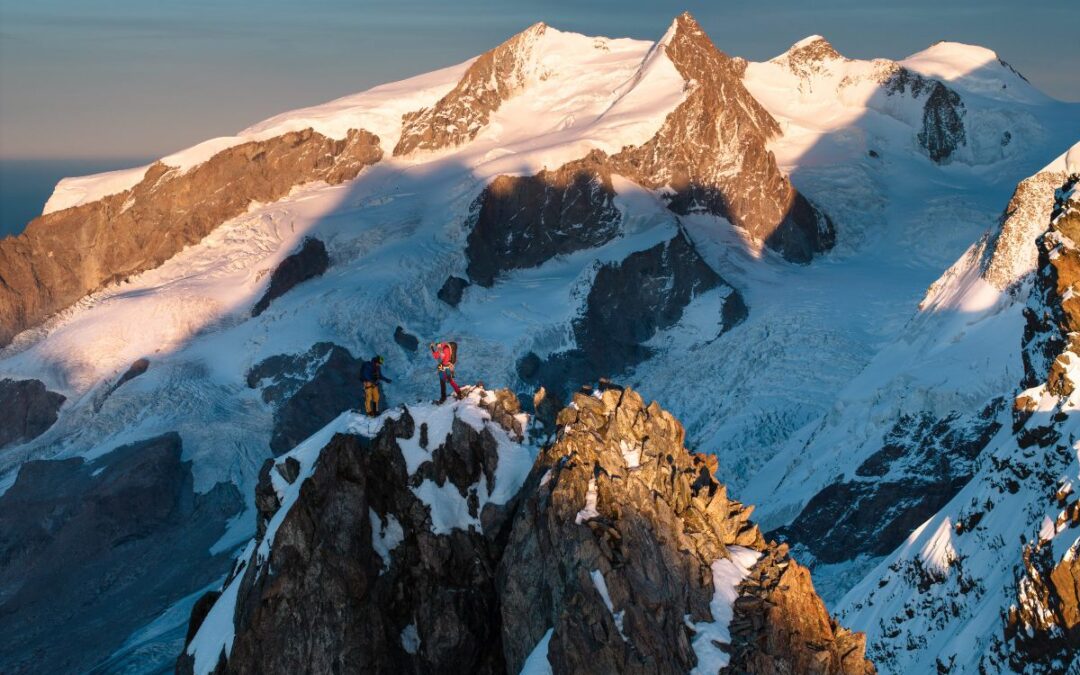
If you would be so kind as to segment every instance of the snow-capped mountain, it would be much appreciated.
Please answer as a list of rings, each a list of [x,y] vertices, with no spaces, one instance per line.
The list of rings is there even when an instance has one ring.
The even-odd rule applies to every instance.
[[[514,389],[550,434],[555,414],[579,384],[609,375],[659,401],[685,425],[687,447],[717,456],[717,478],[750,505],[767,535],[788,541],[846,627],[869,634],[868,654],[882,673],[951,666],[956,673],[1053,666],[1073,637],[1046,580],[1077,539],[1042,500],[1047,489],[1068,510],[1064,480],[1079,480],[1075,459],[1054,463],[1024,444],[1025,430],[1052,426],[1069,454],[1067,397],[1050,376],[1067,340],[1039,312],[1066,311],[1070,291],[1039,286],[1070,235],[1060,214],[1050,235],[1054,196],[1072,172],[1067,155],[1045,166],[1080,138],[1080,106],[1049,99],[988,49],[943,42],[901,61],[847,59],[817,35],[760,64],[719,51],[690,15],[683,15],[655,42],[582,36],[538,24],[466,63],[274,118],[132,170],[64,180],[25,233],[0,244],[0,519],[0,626],[20,648],[0,661],[0,669],[142,671],[168,665],[183,651],[200,673],[217,665],[221,643],[199,658],[186,631],[190,612],[225,612],[203,598],[265,538],[267,505],[304,482],[266,473],[295,456],[306,473],[335,430],[370,439],[380,432],[341,412],[359,406],[359,365],[376,353],[385,355],[389,406],[429,399],[438,386],[426,342],[453,338],[461,348],[460,376]],[[1004,482],[1001,464],[1043,463],[972,524],[973,507]],[[551,625],[532,622],[506,652],[517,669]],[[536,487],[523,477],[552,450],[536,447],[497,505]],[[633,593],[609,578],[602,604],[614,618]],[[450,508],[455,517],[429,527],[464,534],[480,515]],[[397,529],[383,517],[366,550],[386,553]],[[1013,406],[1019,391],[1038,387],[1035,409],[1022,425]],[[664,663],[709,663],[694,649]],[[950,583],[983,589],[958,601]],[[553,629],[549,656],[572,634]],[[76,614],[97,619],[78,631],[67,629]],[[64,652],[49,649],[59,631],[70,632]],[[531,410],[532,393],[544,386],[543,409]]]

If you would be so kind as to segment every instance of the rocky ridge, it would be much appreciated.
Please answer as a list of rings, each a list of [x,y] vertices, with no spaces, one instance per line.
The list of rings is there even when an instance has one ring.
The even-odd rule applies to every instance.
[[[1011,422],[982,453],[975,474],[960,492],[840,602],[842,619],[871,627],[868,652],[883,669],[894,672],[933,666],[944,672],[992,672],[1057,673],[1076,667],[1075,655],[1080,643],[1080,617],[1076,589],[1080,584],[1075,558],[1080,541],[1080,511],[1072,481],[1080,470],[1073,445],[1078,432],[1076,411],[1077,351],[1075,340],[1080,314],[1071,299],[1080,286],[1080,253],[1072,236],[1080,232],[1080,212],[1075,203],[1075,189],[1080,177],[1072,176],[1056,191],[1051,223],[1037,240],[1038,266],[1024,313],[1028,323],[1023,335],[1024,387],[1013,402]],[[989,607],[997,608],[999,615],[989,620]]]
[[[836,236],[831,221],[792,186],[767,148],[768,141],[781,133],[778,123],[750,94],[741,81],[743,63],[717,49],[692,15],[681,14],[653,49],[662,51],[686,82],[687,95],[667,117],[658,132],[644,144],[626,147],[612,156],[598,150],[556,169],[527,177],[499,176],[485,189],[475,204],[467,253],[472,280],[488,286],[500,270],[534,266],[556,255],[593,246],[613,236],[616,216],[612,204],[611,173],[618,174],[659,193],[674,212],[681,214],[705,212],[724,217],[789,260],[804,263],[832,247]],[[488,72],[487,56],[503,53],[507,72],[489,80],[501,90],[514,91],[522,42],[540,28],[533,27],[481,58],[473,67]],[[454,110],[472,99],[457,90],[423,115],[434,115],[440,106]],[[438,135],[430,149],[464,142],[457,134],[444,138]],[[479,132],[480,119],[469,123],[469,140]],[[557,232],[553,239],[538,237],[537,227]],[[436,125],[439,130],[462,127],[463,121]],[[458,87],[470,87],[474,76],[467,74]],[[486,124],[487,114],[457,112],[458,117],[478,114]],[[646,63],[657,55],[649,53]]]
[[[158,162],[152,165],[138,184],[127,190],[84,205],[48,213],[32,221],[21,235],[0,240],[0,345],[7,345],[17,333],[34,326],[88,294],[140,272],[157,267],[185,247],[198,242],[222,223],[245,212],[252,201],[271,202],[286,196],[293,187],[316,180],[336,184],[355,178],[361,170],[382,158],[378,137],[364,130],[351,130],[344,139],[335,140],[308,129],[260,141],[254,141],[230,147],[185,172]]]
[[[407,408],[374,422],[344,416],[292,452],[264,466],[259,488],[260,536],[247,547],[221,593],[199,604],[177,672],[293,672],[298,669],[391,670],[398,672],[517,672],[528,659],[546,660],[555,672],[687,672],[695,667],[722,668],[728,663],[726,619],[734,612],[735,672],[872,673],[874,667],[861,656],[862,641],[830,620],[805,571],[789,558],[785,547],[767,542],[748,518],[752,510],[731,499],[712,475],[716,459],[684,450],[682,426],[656,404],[646,405],[634,391],[611,388],[595,395],[580,394],[558,415],[558,439],[534,457],[525,445],[525,422],[513,394],[474,389],[462,403]]]
[[[611,170],[650,188],[666,191],[670,208],[677,213],[705,212],[724,217],[791,261],[805,262],[834,245],[835,233],[831,221],[792,186],[788,178],[779,170],[766,142],[781,132],[777,123],[742,84],[742,64],[718,49],[691,15],[680,14],[659,44],[688,84],[689,92],[683,102],[668,116],[658,133],[644,145],[626,149],[611,158]]]
[[[478,57],[470,66],[454,89],[432,106],[404,115],[401,135],[393,151],[393,156],[402,156],[418,151],[431,151],[454,147],[472,140],[486,125],[491,116],[505,101],[521,91],[530,75],[543,76],[529,71],[533,49],[547,31],[547,26],[541,22],[533,25],[500,45]]]

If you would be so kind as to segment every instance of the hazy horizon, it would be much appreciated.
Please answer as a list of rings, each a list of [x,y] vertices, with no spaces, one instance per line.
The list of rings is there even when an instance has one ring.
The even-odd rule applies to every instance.
[[[456,63],[483,52],[535,21],[543,20],[556,28],[589,34],[657,40],[677,13],[691,10],[723,51],[755,60],[769,59],[808,34],[824,34],[845,56],[901,58],[943,39],[979,44],[993,49],[1049,95],[1065,100],[1080,100],[1080,73],[1067,65],[1080,59],[1080,42],[1071,34],[1074,15],[1063,0],[1024,3],[963,0],[948,4],[919,0],[869,7],[851,0],[831,0],[811,9],[791,0],[776,0],[765,15],[755,3],[741,2],[719,7],[696,1],[662,6],[638,1],[546,2],[522,1],[511,6],[471,0],[450,7],[428,0],[381,5],[321,0],[299,7],[283,0],[215,2],[197,0],[154,7],[134,0],[101,0],[91,13],[74,0],[39,0],[32,5],[0,0],[0,159],[103,160],[162,156],[212,137],[231,134],[266,117]]]

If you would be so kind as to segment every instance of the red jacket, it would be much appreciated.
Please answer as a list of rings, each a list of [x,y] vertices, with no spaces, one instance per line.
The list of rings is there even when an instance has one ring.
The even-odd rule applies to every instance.
[[[441,343],[435,347],[432,353],[433,358],[437,361],[439,365],[448,367],[452,366],[452,350],[449,344],[445,343]]]

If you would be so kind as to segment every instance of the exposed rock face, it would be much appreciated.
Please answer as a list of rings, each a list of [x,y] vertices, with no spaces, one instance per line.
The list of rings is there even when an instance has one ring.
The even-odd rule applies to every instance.
[[[114,382],[101,391],[95,398],[94,407],[95,412],[99,412],[107,399],[120,387],[135,378],[145,373],[149,368],[150,363],[148,359],[144,358],[140,358],[133,362],[131,366]]]
[[[1080,256],[1073,235],[1080,232],[1080,215],[1076,191],[1078,179],[1068,179],[1056,193],[1051,222],[1037,241],[1038,271],[1032,276],[1025,314],[1028,321],[1022,340],[1026,388],[1013,402],[1011,428],[1003,429],[979,456],[973,480],[840,602],[845,620],[871,627],[868,652],[879,665],[892,672],[1022,672],[1038,675],[1063,673],[1073,667],[1080,645],[1075,599],[1080,503],[1073,485],[1079,468],[1074,443],[1078,433],[1076,411],[1077,349],[1073,339],[1080,322],[1072,297],[1080,288]]]
[[[1048,380],[1054,365],[1060,359],[1075,358],[1080,348],[1073,345],[1070,335],[1080,328],[1080,300],[1075,296],[1080,290],[1080,252],[1075,243],[1080,237],[1080,212],[1073,202],[1067,203],[1064,196],[1072,194],[1079,181],[1071,176],[1056,192],[1055,202],[1051,212],[1053,223],[1037,240],[1039,273],[1035,277],[1034,297],[1025,309],[1026,324],[1022,343],[1025,372],[1024,387],[1034,387]]]
[[[396,343],[408,352],[417,352],[419,344],[419,339],[415,336],[405,331],[403,327],[399,325],[396,328],[393,336]]]
[[[256,552],[239,570],[241,585],[235,615],[236,639],[228,659],[220,664],[221,672],[251,673],[326,672],[503,672],[495,573],[508,522],[508,508],[493,503],[477,508],[476,491],[494,487],[501,456],[491,426],[480,431],[453,414],[446,437],[433,437],[406,412],[397,419],[390,419],[372,439],[340,433],[320,452],[316,465],[264,552]],[[434,483],[459,494],[482,527],[443,529],[441,519],[417,496],[416,487]],[[480,404],[497,426],[514,418],[517,402],[510,392],[488,392]],[[281,506],[270,500],[259,501],[260,532]],[[408,444],[427,458],[417,467],[408,465],[402,448]],[[258,492],[275,494],[269,471],[264,471]],[[193,660],[185,654],[178,663],[178,672],[190,672]],[[504,431],[510,435],[521,432],[512,422]]]
[[[8,343],[16,333],[37,324],[86,295],[109,284],[156,267],[187,246],[198,242],[223,222],[244,213],[252,201],[271,202],[284,197],[296,185],[319,180],[334,184],[354,178],[363,168],[380,160],[379,138],[366,131],[351,130],[345,139],[334,140],[308,129],[229,148],[184,173],[159,162],[150,167],[141,182],[129,190],[83,205],[43,215],[30,223],[22,234],[0,241],[0,346]]]
[[[537,266],[558,255],[599,246],[613,239],[619,232],[620,213],[613,204],[614,190],[601,153],[595,153],[584,159],[567,164],[559,169],[525,177],[499,176],[480,194],[474,207],[476,215],[467,243],[468,275],[474,283],[490,288],[499,272]]]
[[[865,657],[866,637],[861,633],[853,633],[839,625],[828,613],[814,592],[809,570],[787,557],[785,545],[769,549],[741,585],[743,595],[735,601],[732,623],[732,654],[730,666],[723,672],[738,673],[874,673],[875,669]],[[817,642],[817,636],[832,636],[831,641]]]
[[[956,150],[967,143],[966,131],[963,122],[965,107],[960,96],[940,81],[924,77],[894,62],[882,60],[882,85],[888,96],[909,94],[914,98],[919,98],[925,94],[922,128],[917,135],[918,144],[925,150],[932,161],[941,164],[947,163]]]
[[[295,355],[279,355],[266,359],[253,367],[247,376],[248,387],[261,388],[263,401],[274,406],[274,427],[269,448],[277,455],[287,451],[325,425],[345,410],[358,407],[363,397],[360,381],[360,372],[363,362],[363,358],[354,358],[347,349],[331,343],[316,343],[307,353]]]
[[[803,79],[819,74],[827,70],[827,63],[831,61],[848,61],[826,39],[820,36],[811,36],[795,45],[775,61],[781,62],[794,74]]]
[[[1058,506],[1058,516],[1051,522],[1043,522],[1038,538],[1023,545],[1022,566],[1017,569],[1016,599],[1005,618],[1004,640],[1011,646],[1005,656],[1013,669],[1049,674],[1057,663],[1069,663],[1080,649],[1080,547],[1075,540],[1063,556],[1044,537],[1047,529],[1057,537],[1063,531],[1080,526],[1080,502],[1070,483],[1063,485],[1056,478],[1065,474],[1061,465],[1075,457],[1053,422],[1062,423],[1068,419],[1064,411],[1054,416],[1051,424],[1035,426],[1029,421],[1033,413],[1023,395],[1017,399],[1017,426],[1027,423],[1027,428],[1019,430],[1020,447],[1044,447],[1047,458],[1039,464],[1041,487]],[[1069,176],[1055,194],[1051,226],[1039,239],[1039,267],[1025,333],[1025,347],[1039,351],[1037,358],[1024,359],[1028,380],[1043,376],[1048,393],[1067,400],[1075,391],[1071,370],[1079,358],[1075,335],[1080,326],[1080,305],[1072,297],[1080,288],[1080,254],[1075,239],[1080,236],[1080,209],[1074,195],[1080,184],[1080,175]],[[1033,471],[1009,467],[1013,475],[1027,479]]]
[[[873,667],[862,656],[860,640],[830,620],[805,571],[788,558],[785,547],[768,544],[748,518],[751,510],[732,500],[712,476],[716,459],[686,452],[682,426],[654,403],[647,407],[636,393],[611,389],[600,398],[580,395],[559,416],[559,440],[541,451],[520,492],[503,504],[477,505],[477,490],[499,490],[507,438],[521,438],[516,399],[508,392],[483,392],[478,400],[492,421],[480,431],[455,416],[445,439],[427,438],[428,427],[405,411],[371,438],[339,433],[320,452],[308,477],[294,477],[289,505],[259,500],[263,539],[239,565],[228,585],[238,584],[233,647],[217,663],[219,673],[352,672],[517,672],[547,631],[552,631],[545,656],[555,672],[687,673],[706,652],[711,660],[724,653],[708,640],[717,603],[713,569],[733,555],[766,561],[753,586],[729,579],[738,618],[741,604],[762,605],[761,593],[785,611],[768,611],[763,623],[749,622],[767,638],[743,640],[739,664],[750,672],[873,673]],[[418,487],[440,482],[465,500],[481,527],[440,527],[441,516],[419,499]],[[267,470],[260,482],[260,493],[280,495],[286,483]],[[184,652],[177,665],[180,673],[191,672],[197,652]],[[812,665],[808,671],[768,670],[772,664]],[[426,458],[411,472],[409,458],[422,447]]]
[[[455,666],[465,672],[500,672],[499,634],[493,630],[492,560],[482,534],[456,530],[446,537],[426,532],[427,509],[409,489],[405,465],[394,439],[417,433],[408,417],[395,423],[368,448],[356,436],[339,436],[324,451],[319,468],[305,486],[306,497],[284,520],[268,559],[273,573],[258,574],[255,565],[245,571],[243,598],[237,612],[239,630],[228,665],[229,672],[282,673],[308,669],[314,672],[447,672]],[[394,550],[394,561],[387,572],[372,543],[382,530],[396,523],[405,528],[410,537]],[[423,639],[421,651],[409,655],[400,637],[410,624]],[[476,468],[494,471],[481,454],[462,457]],[[449,452],[471,449],[467,441]],[[468,426],[454,430],[467,435]]]
[[[678,17],[666,37],[665,51],[690,88],[685,100],[668,116],[659,132],[643,146],[628,148],[611,158],[610,169],[652,189],[667,188],[674,190],[668,206],[680,214],[701,211],[723,216],[791,261],[808,262],[814,254],[830,249],[836,239],[832,222],[800,194],[778,168],[766,142],[780,132],[778,124],[742,85],[742,66],[716,48],[695,20],[687,13]]]
[[[937,163],[943,163],[961,146],[966,145],[966,133],[962,119],[964,112],[964,105],[959,95],[940,83],[936,83],[924,107],[923,127],[917,136],[919,142],[926,150],[930,158]]]
[[[804,262],[833,246],[835,236],[832,222],[797,191],[779,169],[766,144],[781,129],[746,89],[741,80],[745,63],[731,58],[716,48],[689,13],[678,17],[659,45],[686,81],[687,98],[667,116],[658,134],[640,146],[629,146],[610,157],[599,151],[555,170],[528,177],[499,176],[478,199],[476,223],[469,239],[469,277],[488,286],[500,270],[535,266],[556,255],[601,244],[616,234],[617,213],[611,202],[610,173],[621,174],[650,189],[663,190],[671,209],[678,213],[705,212],[723,216],[790,260]],[[432,108],[405,116],[405,129],[394,155],[422,149],[450,147],[474,138],[500,103],[519,90],[526,80],[521,67],[530,58],[532,46],[546,28],[540,23],[479,58],[452,92]]]
[[[454,276],[449,276],[437,293],[439,299],[452,307],[456,307],[460,302],[463,296],[465,289],[471,284],[465,279]]]
[[[537,23],[493,49],[483,54],[474,61],[455,88],[431,107],[404,115],[401,136],[393,152],[394,156],[402,156],[418,150],[432,151],[456,146],[473,139],[487,123],[492,113],[524,87],[528,73],[527,69],[535,43],[548,30],[545,24]]]
[[[67,398],[59,393],[48,391],[43,383],[37,380],[22,380],[2,379],[0,383],[0,449],[10,444],[24,442],[35,438],[43,433],[57,421],[59,408]]]
[[[559,416],[559,441],[543,450],[526,487],[536,490],[522,501],[500,568],[499,579],[507,670],[515,673],[549,628],[553,629],[546,655],[556,672],[682,673],[694,668],[706,647],[694,636],[704,623],[722,620],[710,613],[715,590],[710,566],[729,557],[736,546],[790,563],[785,549],[767,543],[748,518],[752,509],[727,498],[726,489],[712,478],[715,459],[683,450],[683,427],[654,403],[647,406],[635,392],[611,389],[598,398],[579,394]],[[805,664],[821,658],[816,649],[826,651],[825,667],[810,672],[853,673],[874,672],[860,654],[841,658],[859,645],[848,634],[835,630],[804,572],[777,592],[791,613],[774,612],[763,629],[791,639],[753,643],[746,660]],[[801,615],[808,611],[827,620],[812,624]],[[742,585],[736,593],[752,603],[755,597]],[[786,672],[762,667],[750,666],[748,672]]]
[[[989,243],[983,258],[983,277],[996,288],[1004,290],[1011,287],[1036,268],[1038,252],[1031,244],[1046,228],[1051,216],[1054,192],[1066,179],[1065,173],[1046,172],[1037,174],[1019,183],[1002,216],[999,229]]]
[[[948,503],[975,474],[975,461],[1000,428],[1006,400],[998,398],[976,415],[965,415],[955,412],[939,420],[929,413],[901,416],[885,439],[885,444],[856,469],[856,480],[833,483],[814,496],[790,525],[775,531],[776,535],[807,550],[820,562],[835,563],[851,560],[861,555],[882,556],[892,552],[918,526]]]
[[[1035,664],[1068,663],[1080,648],[1080,560],[1074,555],[1057,561],[1052,547],[1036,542],[1023,546],[1023,574],[1017,579],[1018,593],[1017,601],[1006,615],[1004,637],[1014,647],[1009,653],[1009,665],[1017,672],[1023,672]],[[1074,502],[1062,525],[1066,527],[1080,525],[1080,503]]]
[[[164,606],[195,591],[221,576],[228,559],[206,553],[223,533],[227,520],[242,509],[242,500],[234,485],[219,484],[206,494],[195,494],[189,462],[181,462],[181,439],[174,432],[122,447],[89,463],[79,458],[57,461],[31,461],[22,466],[15,484],[0,499],[0,626],[6,648],[0,652],[0,670],[7,672],[87,672],[117,650],[133,631],[153,621]],[[58,634],[65,636],[62,648],[55,643]],[[78,565],[78,574],[70,573],[73,562]]]
[[[705,292],[722,288],[729,289],[718,318],[718,334],[730,329],[746,318],[747,310],[740,294],[704,263],[684,233],[680,232],[669,241],[631,255],[621,262],[600,267],[587,297],[583,314],[572,323],[577,348],[556,354],[542,362],[536,357],[527,358],[519,364],[518,373],[525,382],[541,384],[550,390],[561,394],[583,382],[595,381],[602,376],[615,376],[649,357],[651,350],[644,345],[657,331],[676,325],[691,301]]]
[[[300,250],[286,257],[272,273],[270,283],[264,295],[252,309],[252,317],[257,316],[267,309],[272,301],[284,294],[300,283],[323,274],[329,266],[330,260],[323,241],[309,236],[304,241]]]

